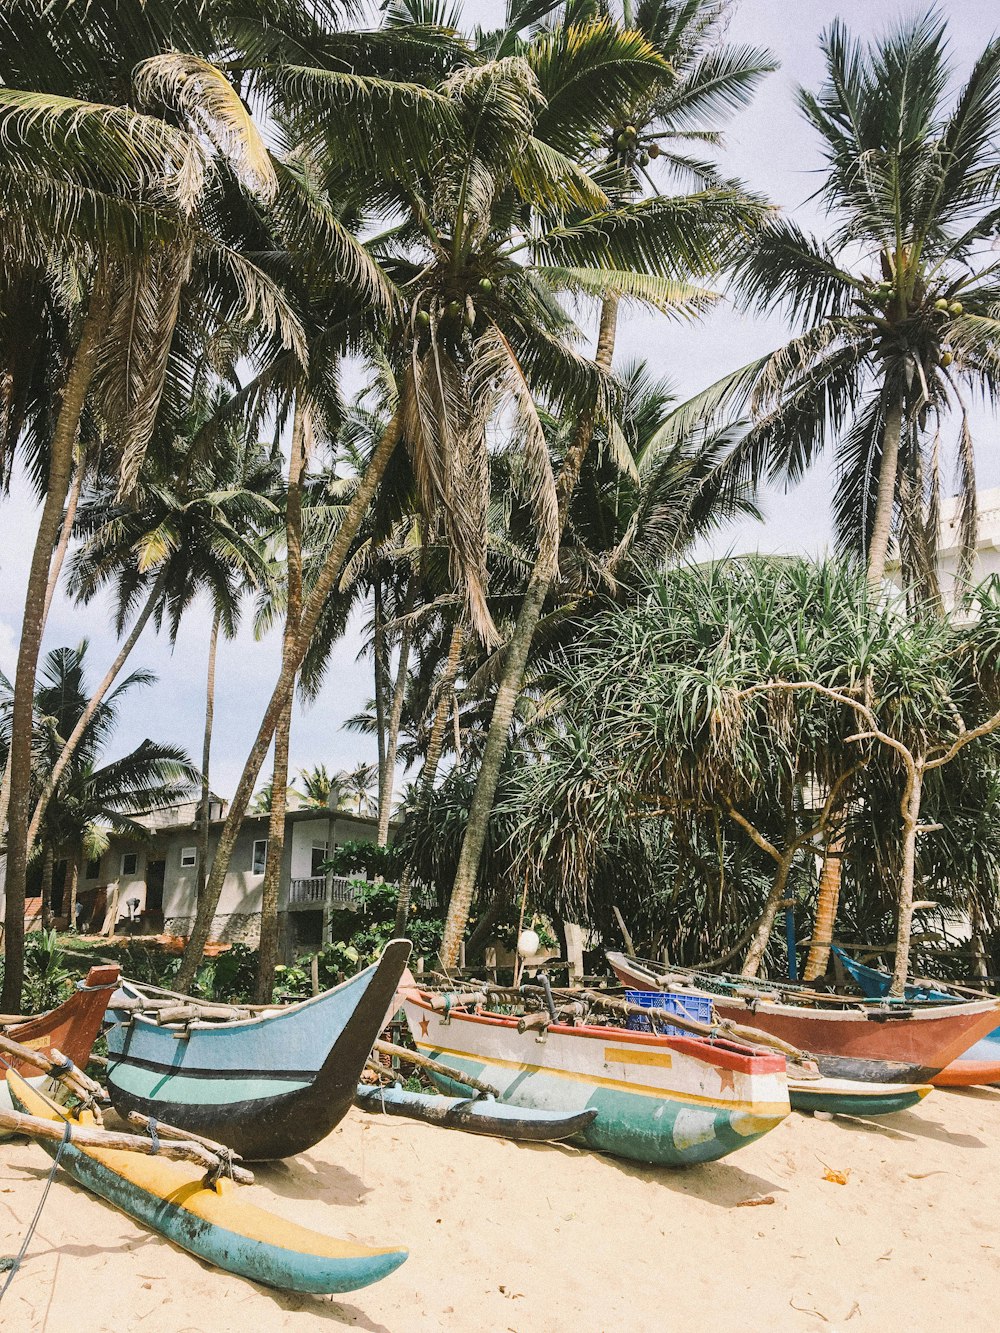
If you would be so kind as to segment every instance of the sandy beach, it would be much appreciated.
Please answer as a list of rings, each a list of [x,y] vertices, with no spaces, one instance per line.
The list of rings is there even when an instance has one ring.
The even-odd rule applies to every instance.
[[[252,1330],[364,1329],[372,1333],[604,1333],[609,1330],[789,1330],[798,1333],[894,1333],[987,1328],[1000,1318],[1000,1215],[994,1195],[1000,1172],[1000,1091],[935,1092],[916,1109],[876,1122],[791,1116],[770,1135],[721,1162],[674,1172],[651,1169],[563,1146],[521,1146],[354,1111],[328,1139],[300,1159],[258,1168],[254,1200],[310,1226],[375,1243],[400,1241],[410,1248],[409,1262],[381,1284],[338,1298],[287,1296],[213,1270],[62,1178],[53,1187],[27,1259],[0,1309],[3,1333],[248,1333]],[[39,1147],[20,1140],[0,1147],[0,1253],[14,1253],[38,1199],[49,1161]],[[829,1172],[847,1176],[844,1185],[824,1178]]]

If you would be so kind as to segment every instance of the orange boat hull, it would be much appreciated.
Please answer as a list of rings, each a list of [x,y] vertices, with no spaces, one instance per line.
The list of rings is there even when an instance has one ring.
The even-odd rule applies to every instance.
[[[111,965],[91,968],[82,987],[60,1006],[39,1017],[8,1026],[4,1034],[27,1048],[48,1056],[54,1048],[82,1069],[89,1058],[93,1044],[99,1034],[109,1000],[118,984],[119,967]],[[38,1076],[38,1069],[13,1058],[9,1064],[24,1077]],[[0,1065],[4,1080],[9,1069]]]

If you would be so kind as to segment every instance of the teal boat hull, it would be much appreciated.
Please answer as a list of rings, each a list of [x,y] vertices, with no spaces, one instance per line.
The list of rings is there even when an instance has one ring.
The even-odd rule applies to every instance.
[[[293,1156],[310,1148],[329,1134],[350,1108],[364,1064],[387,1018],[410,952],[410,942],[396,939],[387,945],[379,961],[335,989],[301,1003],[251,1020],[177,1028],[139,1016],[114,1022],[107,1032],[109,1059],[107,1082],[114,1109],[124,1118],[134,1110],[226,1145],[248,1160],[266,1160]]]

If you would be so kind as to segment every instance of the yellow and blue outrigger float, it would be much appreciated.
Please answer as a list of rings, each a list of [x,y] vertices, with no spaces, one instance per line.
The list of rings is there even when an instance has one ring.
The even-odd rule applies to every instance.
[[[206,1182],[204,1166],[120,1149],[100,1148],[73,1142],[71,1130],[96,1124],[91,1112],[66,1110],[14,1072],[7,1077],[12,1101],[18,1112],[69,1127],[69,1141],[39,1140],[77,1182],[189,1252],[229,1272],[281,1290],[322,1294],[342,1293],[367,1286],[389,1275],[405,1261],[408,1250],[397,1247],[370,1247],[354,1241],[327,1236],[269,1212],[245,1200],[232,1181],[223,1177],[212,1183]]]

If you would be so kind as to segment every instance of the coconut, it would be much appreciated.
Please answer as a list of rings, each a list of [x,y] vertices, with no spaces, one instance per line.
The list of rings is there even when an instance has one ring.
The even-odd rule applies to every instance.
[[[950,304],[948,308],[950,314],[957,317],[962,315],[964,311],[963,305],[960,302],[956,301]]]

